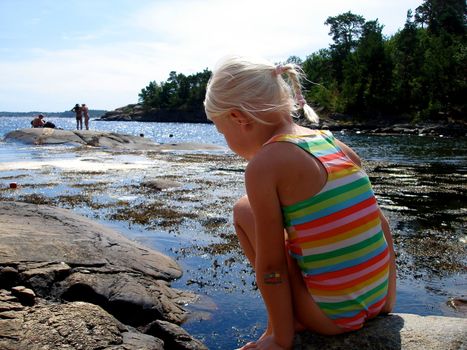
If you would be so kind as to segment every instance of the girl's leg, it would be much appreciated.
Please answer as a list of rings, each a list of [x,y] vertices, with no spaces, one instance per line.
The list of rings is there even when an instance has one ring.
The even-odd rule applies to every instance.
[[[233,215],[235,230],[241,246],[245,255],[255,271],[255,261],[256,257],[255,250],[256,242],[254,217],[247,196],[244,196],[238,200],[234,206]],[[268,319],[267,327],[261,338],[272,333],[271,326]]]
[[[235,230],[241,246],[251,265],[255,268],[255,261],[256,255],[254,249],[256,241],[254,233],[255,229],[254,217],[247,196],[244,196],[235,203],[233,211],[233,218]]]
[[[295,319],[296,317],[295,326],[296,331],[301,331],[305,329],[311,330],[323,334],[337,334],[345,332],[333,323],[320,309],[309,293],[305,285],[299,268],[295,261],[287,253],[289,275],[289,279],[292,291]],[[256,242],[254,217],[247,196],[245,196],[238,200],[234,207],[234,222],[236,233],[245,254],[254,269],[256,256],[255,251]],[[271,334],[270,326],[268,323],[268,328],[264,335]]]
[[[320,334],[331,335],[339,334],[345,332],[345,329],[340,328],[331,321],[318,306],[311,295],[309,293],[302,277],[301,272],[297,264],[289,254],[287,254],[289,276],[289,280],[292,291],[292,298],[294,309],[294,313],[296,321],[296,331],[309,330]]]

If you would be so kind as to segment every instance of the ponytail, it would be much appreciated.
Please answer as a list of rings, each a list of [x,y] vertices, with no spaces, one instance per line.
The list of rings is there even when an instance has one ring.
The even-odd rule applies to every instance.
[[[300,79],[303,75],[299,67],[293,64],[288,64],[284,65],[277,65],[274,71],[276,75],[280,76],[285,73],[288,76],[294,92],[294,97],[296,102],[300,107],[303,111],[306,118],[310,121],[314,123],[318,123],[319,119],[318,115],[315,112],[307,103],[305,99],[302,94],[301,89]]]

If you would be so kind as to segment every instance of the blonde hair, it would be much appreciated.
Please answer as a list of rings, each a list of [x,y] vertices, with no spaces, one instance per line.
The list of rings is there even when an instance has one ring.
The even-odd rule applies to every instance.
[[[277,66],[269,62],[258,59],[252,59],[236,56],[230,56],[223,59],[214,70],[207,86],[206,95],[204,103],[206,114],[209,119],[225,115],[231,109],[241,110],[259,123],[270,124],[263,116],[272,112],[277,112],[280,116],[296,114],[298,108],[302,108],[307,119],[317,124],[319,118],[310,106],[306,102],[302,94],[300,81],[303,76],[301,69],[296,65],[291,63]],[[287,74],[288,82],[281,75]]]

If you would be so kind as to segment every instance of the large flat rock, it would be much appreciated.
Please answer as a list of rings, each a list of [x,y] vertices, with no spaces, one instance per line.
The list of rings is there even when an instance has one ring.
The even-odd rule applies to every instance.
[[[177,342],[178,337],[185,340],[181,349],[205,349],[203,344],[189,336],[179,325],[188,315],[183,305],[196,301],[197,296],[191,293],[170,288],[170,281],[182,276],[182,270],[174,260],[160,253],[129,240],[113,230],[76,214],[69,210],[54,207],[15,202],[0,202],[0,349],[51,349],[59,348],[82,349],[95,349],[163,349],[163,343],[169,340]],[[168,335],[162,328],[155,331],[147,326],[156,322],[167,322],[179,333]],[[82,341],[84,346],[61,347],[61,343],[78,344]]]
[[[174,150],[202,150],[223,149],[223,147],[213,145],[197,143],[163,144],[159,144],[148,138],[133,135],[91,130],[66,130],[46,128],[25,128],[12,131],[8,133],[4,136],[5,141],[14,141],[34,145],[66,144],[109,148],[110,149],[141,150],[151,150],[155,151]]]
[[[0,265],[12,264],[44,266],[57,263],[62,263],[69,266],[98,267],[114,272],[119,271],[133,273],[140,273],[160,279],[169,280],[180,277],[182,273],[181,269],[174,260],[160,253],[131,241],[114,231],[93,221],[78,215],[69,210],[53,207],[15,202],[0,202]]]

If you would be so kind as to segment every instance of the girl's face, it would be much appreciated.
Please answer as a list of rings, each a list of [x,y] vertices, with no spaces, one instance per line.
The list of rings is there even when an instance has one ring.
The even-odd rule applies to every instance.
[[[241,126],[238,121],[233,118],[229,115],[224,116],[216,117],[215,116],[212,120],[216,127],[217,131],[223,135],[230,149],[238,155],[244,158],[248,159],[249,150],[247,140]]]

